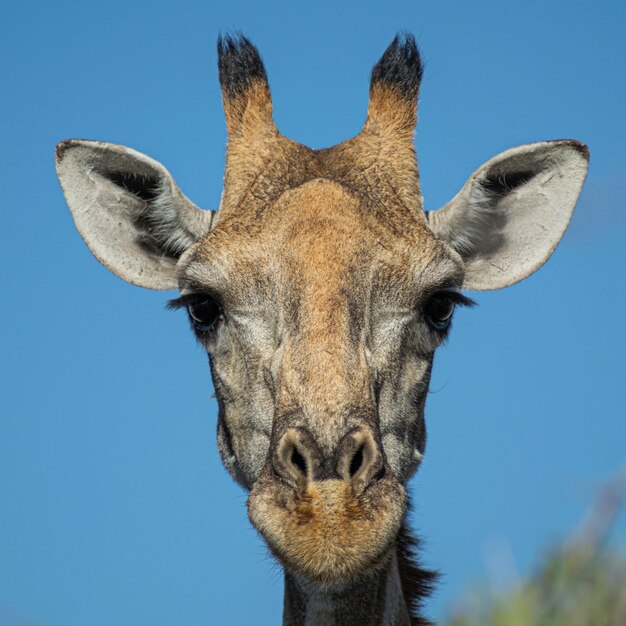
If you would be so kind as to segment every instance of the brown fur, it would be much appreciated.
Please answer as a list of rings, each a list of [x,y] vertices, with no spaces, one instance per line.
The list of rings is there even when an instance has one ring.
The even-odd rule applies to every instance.
[[[423,213],[418,171],[413,144],[417,89],[410,95],[383,80],[372,80],[366,124],[359,135],[331,148],[315,151],[281,136],[272,121],[271,100],[264,73],[258,72],[245,89],[225,87],[223,97],[228,129],[228,146],[223,198],[214,229],[194,250],[181,269],[181,283],[193,279],[198,266],[198,282],[206,284],[205,267],[220,267],[220,283],[230,285],[225,306],[231,310],[254,297],[262,314],[264,302],[271,302],[282,315],[282,355],[268,403],[273,405],[272,441],[278,442],[286,427],[305,427],[315,439],[322,457],[331,457],[345,431],[366,423],[381,447],[375,382],[360,334],[372,295],[410,311],[428,283],[415,287],[416,272],[428,282],[425,268],[448,262],[448,269],[433,279],[440,282],[447,272],[450,279],[459,277],[463,269],[428,229]],[[405,512],[406,494],[401,482],[387,467],[384,477],[359,495],[347,480],[310,478],[304,483],[288,473],[298,488],[277,481],[268,462],[260,477],[250,483],[249,517],[288,572],[303,576],[321,587],[358,580],[388,566],[396,541]],[[249,441],[245,425],[249,409],[227,390],[238,373],[220,367],[216,353],[213,374],[228,417],[229,441],[236,459],[245,459]],[[407,601],[428,589],[428,575],[419,583],[421,571],[410,566],[409,540],[399,546],[399,563],[406,582]],[[265,368],[261,355],[246,352],[246,369]],[[414,435],[423,446],[423,434]]]

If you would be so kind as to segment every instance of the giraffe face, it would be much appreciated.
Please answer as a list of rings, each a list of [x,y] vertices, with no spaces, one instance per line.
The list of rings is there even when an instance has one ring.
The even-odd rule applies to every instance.
[[[396,535],[406,509],[405,482],[419,464],[425,445],[424,406],[434,351],[446,337],[454,304],[466,301],[459,291],[463,280],[463,260],[429,231],[424,220],[405,213],[398,224],[391,223],[383,208],[332,181],[317,178],[284,192],[250,224],[238,212],[220,220],[210,234],[190,249],[180,261],[179,280],[182,295],[175,304],[187,306],[196,336],[208,352],[219,407],[218,442],[222,459],[233,477],[251,492],[248,505],[250,517],[276,555],[291,570],[325,583],[348,579],[383,562]]]
[[[170,306],[187,309],[195,334],[209,355],[219,409],[218,445],[224,463],[234,479],[249,491],[249,518],[288,571],[317,586],[338,586],[369,574],[387,562],[406,512],[405,483],[421,462],[425,443],[424,408],[434,353],[447,335],[455,305],[471,304],[460,289],[499,289],[527,277],[548,259],[566,228],[587,171],[588,150],[573,140],[537,143],[508,150],[479,167],[456,197],[439,211],[424,213],[413,136],[422,66],[413,38],[395,39],[373,69],[367,118],[362,133],[332,148],[314,151],[282,136],[273,124],[271,96],[259,53],[246,38],[221,40],[218,46],[220,77],[229,140],[222,200],[218,213],[202,212],[185,197],[163,165],[126,147],[72,139],[57,146],[57,172],[77,226],[95,256],[117,275],[134,284],[155,289],[179,289],[181,294]]]

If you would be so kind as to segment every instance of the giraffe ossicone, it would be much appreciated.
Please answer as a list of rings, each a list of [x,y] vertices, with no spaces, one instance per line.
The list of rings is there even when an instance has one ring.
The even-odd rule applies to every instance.
[[[145,288],[181,290],[171,307],[187,308],[195,335],[208,352],[219,409],[218,447],[226,469],[248,492],[248,516],[285,570],[285,624],[426,624],[418,610],[435,577],[414,563],[415,543],[406,530],[407,482],[422,461],[426,438],[424,408],[435,350],[445,339],[455,307],[472,304],[460,290],[499,289],[527,277],[546,261],[563,235],[585,179],[589,156],[586,146],[574,140],[540,142],[507,150],[478,168],[455,198],[438,211],[425,212],[413,142],[422,65],[414,39],[407,35],[395,38],[372,71],[367,119],[359,135],[325,150],[312,150],[281,135],[273,122],[271,96],[264,67],[257,49],[243,36],[219,38],[219,71],[228,135],[223,194],[219,211],[203,211],[186,198],[162,164],[127,147],[91,141],[67,140],[56,146],[58,176],[80,234],[99,261],[124,280]]]

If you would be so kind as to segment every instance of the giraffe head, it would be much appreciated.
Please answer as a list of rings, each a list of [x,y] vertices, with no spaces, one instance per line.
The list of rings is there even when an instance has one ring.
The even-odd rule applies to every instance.
[[[479,167],[454,199],[438,211],[425,214],[413,141],[422,64],[412,36],[395,39],[372,71],[367,119],[359,135],[327,150],[313,150],[281,136],[273,123],[270,91],[258,50],[244,37],[221,39],[218,45],[220,78],[228,133],[228,144],[222,203],[215,213],[200,210],[184,196],[162,164],[128,148],[99,142],[68,140],[57,146],[57,172],[79,231],[96,257],[114,273],[134,285],[182,292],[170,305],[187,309],[195,335],[208,352],[219,407],[218,446],[226,469],[249,492],[248,511],[251,520],[286,569],[317,585],[343,584],[375,570],[388,559],[406,511],[405,483],[421,463],[425,444],[424,407],[435,349],[446,339],[455,307],[472,303],[460,290],[499,289],[525,278],[547,260],[565,231],[587,171],[587,147],[575,141],[542,142],[508,150]]]

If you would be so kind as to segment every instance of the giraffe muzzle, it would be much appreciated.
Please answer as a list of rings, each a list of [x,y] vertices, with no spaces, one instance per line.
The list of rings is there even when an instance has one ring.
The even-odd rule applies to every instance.
[[[366,424],[355,427],[340,438],[332,451],[324,453],[310,430],[301,426],[287,427],[277,439],[269,454],[265,469],[252,488],[248,502],[249,517],[272,551],[288,570],[324,586],[347,582],[369,570],[374,570],[385,562],[406,511],[406,490],[386,466],[382,447],[374,434]]]

